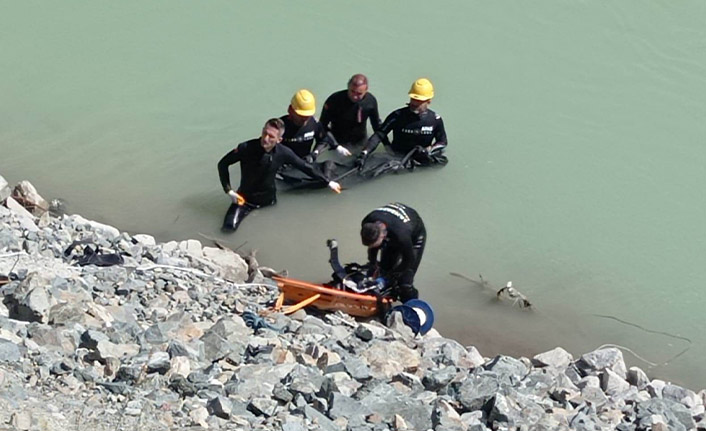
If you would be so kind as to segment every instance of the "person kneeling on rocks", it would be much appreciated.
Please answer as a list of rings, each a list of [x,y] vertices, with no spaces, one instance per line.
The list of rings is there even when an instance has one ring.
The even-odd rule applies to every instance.
[[[224,221],[223,228],[227,230],[236,230],[243,219],[254,209],[276,204],[276,188],[275,179],[278,169],[283,165],[288,164],[310,176],[327,183],[329,188],[337,193],[341,193],[341,187],[336,181],[331,181],[299,157],[289,148],[280,144],[285,130],[284,122],[280,119],[274,118],[267,121],[262,130],[261,136],[242,143],[236,148],[226,154],[218,163],[219,178],[224,191],[231,198],[232,202]],[[241,171],[240,185],[237,191],[233,190],[230,183],[229,166],[240,161]]]
[[[368,258],[370,266],[374,272],[380,272],[372,276],[382,276],[392,288],[393,297],[404,303],[409,300],[418,298],[418,291],[413,285],[414,277],[421,261],[426,241],[426,231],[422,219],[414,209],[401,203],[392,203],[375,210],[370,213],[362,220],[361,233],[362,244],[368,248]],[[380,252],[380,258],[379,263],[377,257]]]

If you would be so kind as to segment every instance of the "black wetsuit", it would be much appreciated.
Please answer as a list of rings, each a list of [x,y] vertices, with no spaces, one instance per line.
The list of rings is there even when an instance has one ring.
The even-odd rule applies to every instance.
[[[301,126],[296,125],[287,115],[280,117],[285,124],[285,131],[283,135],[283,139],[281,143],[285,146],[290,148],[296,155],[302,158],[312,154],[314,160],[327,146],[333,149],[336,145],[326,132],[325,128],[312,116]],[[316,148],[313,147],[316,141]]]
[[[378,222],[385,223],[387,230],[387,235],[379,249],[368,248],[368,260],[374,266],[377,262],[378,251],[381,251],[379,266],[383,276],[398,287],[396,294],[402,302],[418,297],[418,291],[413,286],[414,277],[422,258],[426,239],[426,232],[423,221],[416,211],[410,207],[400,203],[392,203],[375,210],[370,213],[363,219],[362,224]]]
[[[241,170],[241,178],[238,193],[244,197],[246,202],[256,207],[271,205],[276,203],[276,193],[275,176],[279,168],[283,165],[288,164],[293,166],[310,176],[317,179],[328,182],[326,178],[299,157],[288,147],[278,144],[268,153],[263,149],[259,137],[242,143],[235,149],[226,154],[218,163],[218,170],[221,183],[225,192],[231,191],[230,178],[228,168],[232,164],[240,162]]]
[[[409,107],[404,107],[394,111],[387,116],[379,131],[372,135],[365,146],[365,150],[369,153],[373,151],[381,141],[387,144],[387,135],[392,131],[393,139],[389,146],[395,153],[405,154],[417,146],[428,148],[432,145],[435,149],[447,147],[447,139],[442,118],[432,110],[427,110],[419,114],[414,113]]]
[[[358,102],[354,102],[349,99],[347,90],[341,90],[329,96],[324,105],[320,118],[320,122],[325,128],[331,132],[339,144],[347,144],[361,142],[367,137],[366,123],[369,118],[373,131],[379,131],[381,124],[377,101],[375,97],[369,92]]]

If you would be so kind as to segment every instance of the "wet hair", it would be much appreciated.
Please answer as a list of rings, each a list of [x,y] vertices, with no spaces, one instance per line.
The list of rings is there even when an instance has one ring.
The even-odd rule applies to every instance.
[[[361,238],[363,245],[368,246],[376,242],[379,238],[383,231],[383,227],[382,223],[378,222],[372,222],[363,224],[361,230]]]
[[[368,86],[368,80],[366,76],[362,74],[355,74],[350,78],[348,82],[348,86],[358,87],[363,85]]]
[[[265,123],[265,127],[269,127],[277,129],[280,133],[280,135],[284,134],[285,129],[285,125],[283,121],[279,118],[271,118]]]

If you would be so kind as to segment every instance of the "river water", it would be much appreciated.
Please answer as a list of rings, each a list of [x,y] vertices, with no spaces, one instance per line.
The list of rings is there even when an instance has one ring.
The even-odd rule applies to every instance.
[[[29,178],[46,197],[63,197],[69,210],[134,233],[151,232],[161,240],[214,237],[242,250],[257,249],[259,262],[301,278],[325,282],[330,275],[325,239],[338,238],[343,261],[364,261],[365,252],[358,239],[359,219],[376,207],[395,200],[414,206],[426,221],[429,238],[416,283],[436,311],[437,329],[491,356],[498,353],[530,356],[561,345],[576,356],[606,344],[621,345],[627,362],[645,369],[650,375],[698,389],[706,387],[704,330],[706,227],[703,220],[706,204],[701,188],[706,180],[706,5],[703,1],[649,1],[597,2],[575,1],[386,1],[330,2],[160,1],[68,2],[3,1],[0,17],[0,172],[12,183]],[[236,234],[223,236],[218,230],[229,201],[220,189],[215,162],[238,143],[256,136],[265,119],[284,114],[291,94],[302,86],[314,91],[320,102],[358,72],[366,73],[383,115],[404,104],[410,83],[419,76],[429,77],[437,88],[432,107],[443,116],[449,138],[448,167],[385,177],[336,194],[326,190],[280,194],[278,206],[250,214]],[[494,299],[494,291],[510,280],[536,304],[531,313]],[[451,272],[464,274],[476,283],[452,276]]]

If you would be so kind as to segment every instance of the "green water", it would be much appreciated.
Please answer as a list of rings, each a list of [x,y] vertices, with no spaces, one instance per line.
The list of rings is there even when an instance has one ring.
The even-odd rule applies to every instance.
[[[427,224],[429,240],[417,280],[423,297],[435,306],[438,329],[491,356],[498,353],[531,356],[559,345],[578,355],[608,343],[627,347],[656,366],[623,351],[627,361],[658,377],[697,389],[706,387],[704,329],[706,228],[702,220],[706,205],[701,188],[706,179],[706,3],[698,1],[661,2],[507,1],[361,1],[349,4],[328,1],[72,2],[2,1],[0,19],[0,172],[11,182],[29,178],[45,196],[66,199],[69,210],[131,231],[152,233],[162,240],[215,236],[229,202],[219,186],[215,162],[238,143],[257,135],[265,119],[283,114],[293,91],[303,86],[312,90],[321,102],[329,93],[343,88],[351,73],[366,72],[383,114],[406,103],[406,91],[415,77],[428,76],[437,88],[432,108],[443,115],[450,141],[448,167],[383,178],[335,195],[327,191],[280,194],[278,206],[249,215],[237,234],[221,238],[235,247],[257,248],[260,263],[287,270],[295,277],[324,281],[329,277],[325,239],[338,237],[343,261],[363,261],[364,251],[357,237],[359,220],[371,209],[393,200],[417,207]],[[496,290],[510,280],[536,304],[531,314],[493,300],[493,292],[449,275],[450,271],[483,278]],[[595,315],[613,315],[638,326],[690,338],[693,344]]]

